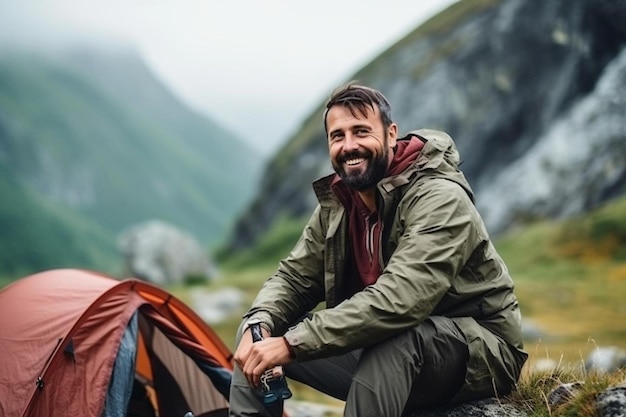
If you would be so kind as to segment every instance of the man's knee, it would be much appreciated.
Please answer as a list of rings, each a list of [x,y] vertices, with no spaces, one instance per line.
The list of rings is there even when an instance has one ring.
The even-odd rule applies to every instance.
[[[380,381],[402,379],[406,382],[420,387],[419,391],[433,393],[431,389],[438,391],[437,386],[448,391],[457,391],[464,381],[469,353],[467,343],[462,333],[450,319],[443,317],[430,317],[419,325],[364,350],[354,379],[372,388],[372,381],[376,380]],[[442,399],[440,395],[435,395],[436,399]]]
[[[447,361],[451,359],[465,363],[469,358],[469,349],[467,340],[461,331],[453,321],[447,317],[437,316],[433,316],[428,318],[419,326],[415,329],[419,336],[424,352],[436,357],[442,357],[442,359]]]

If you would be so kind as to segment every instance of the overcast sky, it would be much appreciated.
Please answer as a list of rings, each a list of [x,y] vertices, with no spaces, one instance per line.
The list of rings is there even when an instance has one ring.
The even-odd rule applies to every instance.
[[[106,0],[0,0],[0,40],[26,39],[35,44],[63,38],[69,34],[75,39],[80,34],[130,43],[139,50],[148,64],[162,81],[190,106],[211,118],[253,144],[267,156],[283,144],[315,107],[338,85],[346,81],[359,69],[396,41],[433,15],[451,4],[456,0],[313,0],[307,1],[291,0]]]

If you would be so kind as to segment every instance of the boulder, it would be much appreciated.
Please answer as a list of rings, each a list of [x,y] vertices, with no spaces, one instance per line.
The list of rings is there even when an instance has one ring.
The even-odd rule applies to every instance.
[[[198,287],[190,290],[191,306],[204,321],[210,324],[218,324],[223,322],[230,317],[237,313],[241,313],[245,296],[244,292],[237,288],[233,287],[227,287],[209,291],[205,288]]]
[[[512,417],[526,417],[529,415],[510,404],[501,401],[496,398],[489,398],[481,400],[458,404],[453,406],[437,408],[430,410],[421,411],[410,415],[409,417],[499,417],[503,416]]]
[[[215,268],[207,253],[193,236],[173,226],[159,220],[150,220],[131,227],[124,231],[118,239],[118,247],[125,259],[125,265],[128,271],[133,276],[160,285],[180,284],[190,279],[197,280],[207,280],[215,275]]]
[[[599,394],[597,398],[597,407],[598,415],[602,417],[622,417],[626,416],[626,387],[612,387]]]
[[[610,373],[622,368],[626,368],[626,350],[615,346],[608,346],[606,347],[598,347],[591,352],[585,361],[585,369],[589,372],[593,371],[603,373]]]
[[[499,417],[503,416],[510,417],[529,417],[528,413],[506,400],[508,399],[488,398],[486,399],[427,410],[420,411],[409,415],[409,417]],[[621,385],[607,388],[596,396],[596,409],[598,417],[626,417],[626,387]],[[568,383],[562,383],[551,391],[546,398],[547,404],[552,411],[575,399],[585,383],[577,381]]]

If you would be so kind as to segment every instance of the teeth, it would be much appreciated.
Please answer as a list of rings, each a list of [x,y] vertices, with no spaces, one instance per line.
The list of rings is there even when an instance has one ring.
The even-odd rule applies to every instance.
[[[364,158],[359,158],[357,159],[351,159],[346,161],[346,164],[349,165],[355,165],[360,163],[364,161]]]

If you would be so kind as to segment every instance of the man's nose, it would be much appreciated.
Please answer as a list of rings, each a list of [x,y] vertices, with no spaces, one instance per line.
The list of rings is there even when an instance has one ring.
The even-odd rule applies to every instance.
[[[356,137],[351,133],[347,133],[344,139],[344,150],[353,150],[358,149],[359,145]]]

